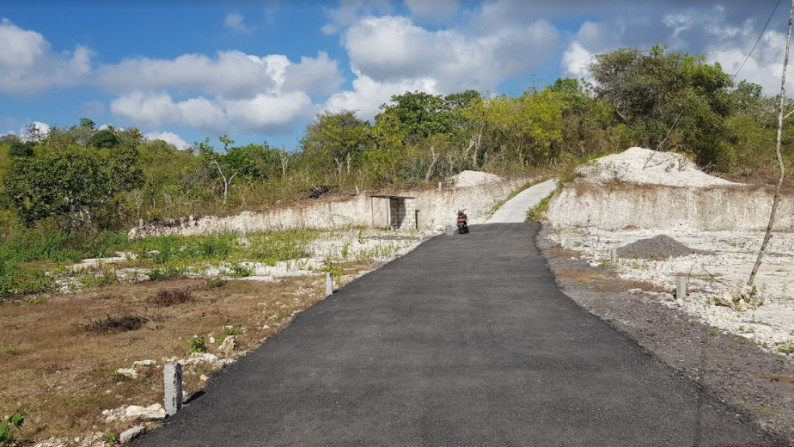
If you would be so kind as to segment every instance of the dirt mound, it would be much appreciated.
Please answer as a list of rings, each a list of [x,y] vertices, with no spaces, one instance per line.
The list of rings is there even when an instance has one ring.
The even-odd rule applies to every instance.
[[[692,254],[703,254],[703,251],[692,249],[670,237],[665,235],[660,235],[652,238],[642,239],[630,244],[617,248],[616,252],[619,257],[637,259],[663,259],[671,257],[677,257],[686,256]]]
[[[633,147],[621,153],[604,156],[578,169],[578,173],[588,181],[597,183],[614,182],[620,182],[644,184],[653,184],[684,187],[700,187],[718,185],[731,185],[735,183],[707,174],[699,170],[694,163],[680,154],[668,152],[660,152],[637,147]]]
[[[497,182],[503,179],[499,176],[492,174],[483,172],[466,170],[459,173],[451,179],[455,187],[468,187]]]

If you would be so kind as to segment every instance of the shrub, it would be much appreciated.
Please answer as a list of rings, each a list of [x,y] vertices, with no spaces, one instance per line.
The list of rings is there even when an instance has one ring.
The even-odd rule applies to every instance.
[[[166,289],[158,291],[155,296],[149,299],[150,304],[161,307],[166,307],[178,304],[189,302],[193,300],[191,289],[187,288],[176,288],[172,289]]]
[[[151,319],[146,317],[126,314],[128,315],[111,316],[109,315],[102,319],[91,320],[82,327],[86,332],[97,332],[101,333],[116,332],[124,332],[137,330]]]

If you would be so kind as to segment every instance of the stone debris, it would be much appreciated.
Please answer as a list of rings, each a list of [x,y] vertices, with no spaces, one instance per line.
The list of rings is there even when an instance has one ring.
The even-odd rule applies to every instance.
[[[124,406],[110,410],[103,410],[101,414],[105,417],[105,421],[109,423],[117,421],[122,422],[145,421],[152,421],[164,419],[167,416],[165,410],[161,404],[157,403],[146,407],[136,405]]]
[[[233,355],[233,354],[237,347],[234,335],[230,335],[225,338],[218,348],[218,352],[222,354],[227,357]]]
[[[666,235],[658,235],[651,238],[642,239],[630,244],[616,248],[616,255],[622,258],[639,259],[664,259],[672,257],[678,257],[687,256],[693,254],[708,254],[700,250],[692,249]]]
[[[451,178],[456,188],[459,188],[475,186],[502,181],[501,177],[493,174],[477,171],[465,170]]]
[[[136,426],[131,428],[124,431],[120,434],[118,439],[120,444],[125,444],[127,443],[136,437],[142,434],[146,431],[145,427],[141,425]]]
[[[95,432],[80,436],[65,438],[59,438],[53,437],[35,444],[34,447],[104,447],[108,445],[106,442],[106,434],[101,432]]]
[[[151,359],[145,359],[147,360],[142,360],[133,362],[133,368],[146,367],[156,366],[156,361]]]

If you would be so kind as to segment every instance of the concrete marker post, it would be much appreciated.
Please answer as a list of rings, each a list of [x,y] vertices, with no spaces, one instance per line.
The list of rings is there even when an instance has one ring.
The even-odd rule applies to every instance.
[[[610,251],[610,259],[613,263],[617,261],[617,250],[614,246]]]
[[[676,275],[676,299],[680,301],[685,300],[687,293],[687,277],[684,275]]]
[[[330,272],[326,272],[326,297],[332,295],[333,293],[333,289],[334,285],[333,280],[333,274]]]
[[[164,406],[167,416],[173,416],[182,408],[182,365],[176,362],[167,362],[164,367]]]

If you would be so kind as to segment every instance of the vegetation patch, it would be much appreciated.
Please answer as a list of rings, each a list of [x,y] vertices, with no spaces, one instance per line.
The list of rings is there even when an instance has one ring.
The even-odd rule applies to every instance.
[[[160,290],[152,297],[147,301],[151,304],[160,307],[166,307],[186,303],[193,301],[192,288],[172,288],[170,289],[166,289]]]
[[[82,329],[87,332],[105,333],[114,332],[119,332],[134,331],[139,329],[145,324],[150,321],[150,318],[138,315],[124,314],[126,315],[111,316],[109,315],[104,318],[94,319],[82,325]]]

